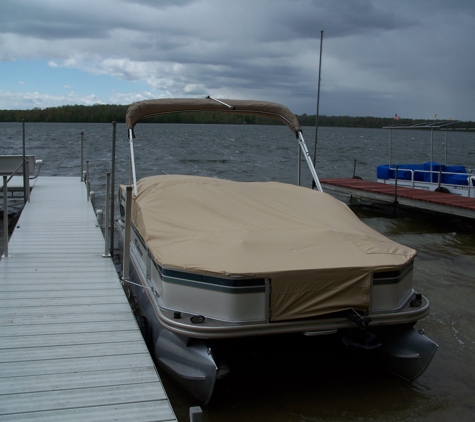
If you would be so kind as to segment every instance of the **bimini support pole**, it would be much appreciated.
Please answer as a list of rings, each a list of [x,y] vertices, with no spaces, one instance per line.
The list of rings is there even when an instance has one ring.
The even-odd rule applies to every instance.
[[[303,135],[301,131],[298,131],[298,139],[300,147],[304,154],[305,159],[312,175],[316,188],[321,192],[323,192],[319,179],[314,166],[304,139]]]
[[[301,148],[299,144],[298,149],[298,170],[297,168],[298,173],[298,177],[297,182],[298,186],[301,186]]]
[[[137,185],[136,181],[135,162],[134,156],[133,139],[133,130],[129,128],[129,136],[130,156],[130,165],[132,180],[133,187],[134,191],[134,195],[137,195]]]

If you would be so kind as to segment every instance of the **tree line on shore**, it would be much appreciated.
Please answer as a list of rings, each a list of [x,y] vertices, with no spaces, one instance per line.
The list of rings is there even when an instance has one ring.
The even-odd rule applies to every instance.
[[[34,122],[89,123],[109,123],[113,121],[124,123],[128,105],[94,105],[90,106],[78,105],[67,105],[65,106],[45,108],[37,108],[26,110],[0,110],[0,122]],[[215,112],[190,112],[186,113],[175,113],[147,118],[144,122],[161,123],[190,123],[213,124],[281,124],[277,121],[257,116],[246,116]],[[328,116],[322,115],[318,117],[318,126],[335,127],[346,127],[379,128],[396,123],[395,118],[339,116]],[[304,114],[297,116],[302,126],[315,126],[316,116]],[[409,124],[415,122],[413,119],[399,119],[397,124]]]

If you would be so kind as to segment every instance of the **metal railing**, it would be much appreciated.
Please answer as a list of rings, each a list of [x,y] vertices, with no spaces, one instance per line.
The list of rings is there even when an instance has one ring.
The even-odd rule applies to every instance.
[[[24,185],[25,203],[30,202],[29,169],[29,161],[27,157],[23,157],[23,159],[9,176],[7,175],[3,175],[3,209],[4,231],[4,252],[3,257],[8,258],[9,256],[8,248],[9,234],[8,199],[8,184],[11,180],[18,172],[20,168],[24,167],[23,171],[24,179],[25,187]]]
[[[112,250],[108,246],[110,236],[113,231],[113,227],[111,227],[110,210],[111,206],[111,172],[106,172],[106,190],[105,213],[105,222],[104,219],[104,213],[100,210],[96,210],[96,215],[99,225],[104,227],[104,238],[105,240],[103,258],[110,258]],[[81,132],[80,161],[80,177],[81,182],[85,183],[86,189],[86,200],[91,202],[92,205],[95,206],[95,192],[91,191],[90,170],[89,160],[85,160],[86,166],[86,170],[84,170],[84,132]]]
[[[410,182],[412,188],[415,188],[416,183],[421,185],[437,183],[438,184],[438,188],[446,186],[454,186],[467,187],[467,196],[471,198],[471,194],[475,189],[475,176],[469,173],[452,172],[442,171],[441,169],[437,171],[404,168],[394,167],[389,167],[389,171],[394,171],[394,176],[384,180],[398,180],[399,182],[404,181]],[[442,182],[442,176],[452,176],[450,175],[462,176],[467,175],[467,185],[463,185],[458,183],[452,183]],[[403,177],[399,177],[399,172],[410,172],[410,178]],[[422,180],[416,180],[416,174],[422,174]],[[424,175],[429,174],[429,180],[424,180]],[[436,175],[438,181],[434,181]]]
[[[4,234],[4,252],[3,256],[8,257],[8,223],[8,201],[7,180],[7,176],[3,176],[3,204]]]

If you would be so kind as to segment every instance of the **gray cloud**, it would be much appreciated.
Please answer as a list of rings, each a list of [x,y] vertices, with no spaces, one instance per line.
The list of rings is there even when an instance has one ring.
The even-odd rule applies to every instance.
[[[0,60],[31,59],[53,60],[57,65],[131,81],[145,81],[155,95],[184,96],[207,94],[266,99],[285,103],[298,113],[315,113],[320,30],[324,30],[321,109],[322,114],[334,114],[390,116],[397,112],[402,116],[428,118],[436,112],[441,116],[475,120],[473,99],[475,64],[470,46],[475,38],[475,2],[434,0],[429,1],[343,0],[332,2],[321,0],[276,1],[272,0],[174,0],[162,1],[142,0],[62,2],[51,0],[5,0],[0,17]],[[121,97],[102,98],[107,103]]]

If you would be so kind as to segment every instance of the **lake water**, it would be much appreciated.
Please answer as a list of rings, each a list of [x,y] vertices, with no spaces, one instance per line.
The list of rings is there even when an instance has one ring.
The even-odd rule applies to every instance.
[[[365,223],[392,239],[419,250],[415,265],[415,288],[431,300],[431,314],[415,326],[424,329],[427,335],[439,344],[439,350],[425,374],[411,384],[375,370],[347,356],[329,340],[322,340],[325,350],[301,350],[297,344],[295,354],[285,357],[249,360],[249,365],[217,391],[209,406],[202,406],[205,422],[230,421],[303,421],[474,421],[475,415],[475,223],[444,217],[399,211],[395,219],[390,213],[356,202],[351,207]],[[283,126],[172,125],[139,124],[136,129],[135,151],[138,177],[167,173],[194,174],[238,180],[274,180],[295,183],[297,179],[297,144],[291,132]],[[90,163],[92,188],[96,193],[96,207],[103,209],[106,174],[111,168],[112,126],[107,124],[64,124],[26,123],[27,152],[44,161],[41,175],[80,177],[80,133],[84,131],[85,157]],[[388,130],[372,129],[320,128],[317,150],[317,171],[320,177],[351,177],[356,159],[356,174],[367,180],[375,180],[376,165],[388,162]],[[393,133],[393,163],[430,161],[430,136],[429,132],[406,131]],[[475,168],[475,133],[448,133],[448,163]],[[21,123],[0,123],[0,154],[22,154]],[[162,378],[179,420],[188,422],[188,407],[201,405],[162,374]],[[125,125],[117,124],[117,183],[128,183],[128,147]],[[434,161],[444,162],[445,134],[434,133]],[[315,128],[304,128],[308,146],[313,156]],[[311,180],[308,171],[302,171],[302,185],[310,186]]]

